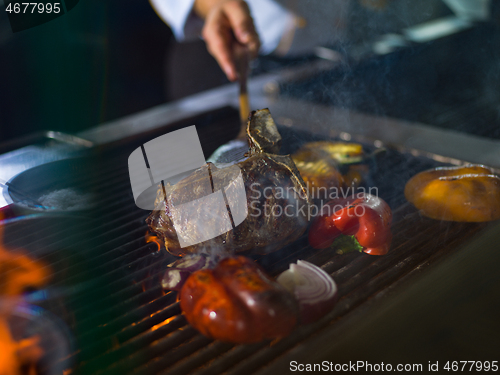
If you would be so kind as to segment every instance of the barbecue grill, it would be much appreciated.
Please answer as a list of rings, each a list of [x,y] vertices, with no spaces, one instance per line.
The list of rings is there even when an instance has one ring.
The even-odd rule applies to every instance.
[[[4,244],[13,249],[26,249],[30,255],[47,263],[54,274],[45,292],[31,294],[29,302],[52,312],[69,331],[70,355],[59,360],[69,368],[64,374],[258,374],[285,373],[291,369],[290,363],[323,363],[343,364],[358,360],[373,363],[422,363],[424,371],[430,361],[498,360],[498,306],[499,278],[494,266],[498,257],[498,223],[465,223],[441,222],[424,217],[403,198],[404,183],[414,174],[433,167],[474,162],[500,168],[500,145],[497,141],[387,117],[405,112],[402,102],[395,113],[378,112],[373,116],[364,102],[338,103],[334,94],[305,98],[296,92],[317,92],[316,87],[343,73],[337,62],[321,61],[256,77],[248,85],[253,108],[269,107],[284,139],[282,152],[292,152],[307,140],[337,139],[362,143],[367,152],[384,149],[378,158],[370,163],[371,182],[393,210],[393,241],[390,253],[380,257],[359,253],[339,255],[328,249],[318,251],[311,248],[304,236],[289,246],[268,255],[249,255],[274,276],[287,269],[290,262],[303,259],[320,266],[334,278],[339,287],[340,299],[335,308],[318,322],[297,328],[287,338],[248,345],[236,345],[208,339],[189,326],[180,310],[176,292],[163,292],[160,281],[166,266],[176,259],[149,236],[145,220],[149,212],[136,208],[130,187],[127,160],[131,152],[149,140],[176,129],[196,125],[206,158],[219,146],[236,137],[239,131],[236,86],[219,88],[149,110],[78,134],[86,142],[46,141],[35,142],[3,155],[3,165],[11,165],[29,155],[29,166],[40,165],[24,173],[47,173],[85,166],[70,183],[92,193],[92,204],[86,210],[43,212],[24,207],[24,216],[5,220]],[[41,180],[18,186],[14,177],[10,182],[29,195],[36,195]],[[392,54],[358,66],[363,72],[383,66],[380,59],[395,58]],[[12,191],[7,197],[11,209],[19,209],[24,198]],[[407,115],[409,121],[423,121],[420,113]]]

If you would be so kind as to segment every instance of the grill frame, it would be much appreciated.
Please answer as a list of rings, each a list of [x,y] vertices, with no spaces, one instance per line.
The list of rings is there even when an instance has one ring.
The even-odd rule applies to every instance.
[[[323,266],[338,281],[341,299],[333,311],[320,321],[311,325],[297,328],[290,336],[280,341],[245,345],[234,345],[212,341],[202,336],[188,326],[175,300],[175,293],[170,292],[164,295],[159,285],[162,267],[174,260],[173,256],[155,251],[157,245],[144,242],[145,227],[144,220],[148,213],[134,208],[132,196],[122,167],[119,180],[104,183],[108,206],[116,209],[110,214],[102,207],[75,232],[62,225],[58,227],[58,231],[69,235],[60,240],[62,248],[77,240],[78,244],[69,257],[75,272],[63,282],[71,285],[60,303],[68,306],[64,320],[74,330],[79,351],[74,354],[75,372],[83,374],[143,373],[246,374],[267,371],[266,367],[293,353],[308,353],[303,343],[312,340],[326,330],[340,326],[352,315],[369,309],[366,305],[398,288],[430,265],[442,261],[458,251],[457,243],[473,237],[487,228],[487,224],[439,223],[422,217],[408,204],[400,205],[394,212],[393,229],[403,226],[404,231],[395,231],[394,248],[385,257],[375,257],[364,254],[331,255],[326,251],[314,251],[306,245],[306,238],[302,237],[294,244],[267,257],[253,256],[275,275],[287,268],[289,262],[299,257]],[[147,138],[151,139],[155,134],[146,134],[143,138],[109,146],[98,151],[97,161],[107,161],[99,166],[101,176],[109,177],[118,165],[126,166],[126,155]],[[406,152],[410,157],[424,159],[435,166],[445,162],[457,164],[461,161],[401,148],[397,150],[393,152]],[[409,233],[421,228],[428,237],[416,241]],[[104,283],[104,287],[85,280],[89,275],[98,275],[97,279]],[[440,239],[447,247],[436,252],[436,239]],[[124,196],[129,201],[125,207],[115,198]],[[190,119],[175,126],[190,126],[196,119]],[[463,234],[457,241],[448,239],[455,234]],[[424,244],[428,245],[424,252],[414,252]],[[86,233],[97,231],[98,235],[87,238]],[[15,241],[10,245],[30,248]],[[163,320],[173,318],[170,323],[162,325]],[[220,139],[216,142],[204,148],[212,149]],[[46,300],[40,305],[51,308]],[[397,250],[411,243],[409,249]],[[101,252],[111,245],[112,250]],[[393,266],[385,270],[387,263]],[[368,144],[364,138],[361,143]]]

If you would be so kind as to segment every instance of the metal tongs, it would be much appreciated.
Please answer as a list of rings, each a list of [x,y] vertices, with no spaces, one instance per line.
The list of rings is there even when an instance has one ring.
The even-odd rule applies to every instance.
[[[249,71],[250,54],[247,47],[235,42],[234,55],[238,77],[239,91],[239,95],[240,131],[238,136],[233,140],[219,147],[210,157],[207,161],[218,164],[233,164],[245,158],[245,154],[248,150],[247,133],[246,131],[248,118],[250,110],[249,98],[247,88],[247,82]]]
[[[249,69],[249,59],[250,61],[249,51],[247,47],[240,44],[236,42],[234,51],[235,57],[236,67],[238,76],[239,90],[239,100],[240,108],[239,106],[240,113],[241,127],[240,132],[237,138],[240,139],[246,139],[246,130],[247,122],[250,111],[249,96],[248,98],[247,84]]]

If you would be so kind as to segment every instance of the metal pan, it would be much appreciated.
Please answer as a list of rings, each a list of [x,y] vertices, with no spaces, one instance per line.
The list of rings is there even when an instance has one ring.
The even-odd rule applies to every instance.
[[[96,206],[95,192],[90,182],[95,171],[95,165],[90,158],[79,157],[55,161],[32,168],[17,175],[7,182],[7,189],[4,189],[4,196],[8,203],[12,205],[15,212],[23,214],[36,213],[76,214],[89,211]]]

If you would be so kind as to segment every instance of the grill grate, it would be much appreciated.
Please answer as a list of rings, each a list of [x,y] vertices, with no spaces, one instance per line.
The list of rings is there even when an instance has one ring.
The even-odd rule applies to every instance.
[[[342,323],[342,318],[371,298],[384,293],[408,275],[456,250],[459,244],[481,231],[485,224],[439,222],[421,217],[404,199],[403,190],[405,181],[415,173],[439,165],[433,160],[391,150],[371,168],[377,172],[373,177],[373,184],[378,187],[380,196],[388,201],[393,210],[393,246],[389,254],[379,257],[362,254],[337,255],[328,250],[317,251],[309,247],[305,236],[286,248],[265,256],[252,256],[274,275],[284,271],[293,260],[304,259],[321,266],[334,277],[339,287],[340,299],[333,311],[316,323],[298,328],[288,337],[280,340],[249,345],[234,345],[211,340],[202,336],[189,326],[182,315],[174,292],[164,293],[160,286],[161,270],[175,258],[162,250],[158,252],[156,243],[145,243],[147,212],[136,208],[128,182],[127,159],[131,148],[121,146],[98,156],[98,171],[89,182],[98,197],[99,205],[92,215],[76,218],[35,219],[12,223],[7,227],[5,240],[9,246],[25,248],[50,263],[55,274],[51,285],[66,291],[64,295],[39,303],[62,317],[75,335],[76,347],[72,358],[75,365],[74,373],[85,374],[248,374],[257,372],[327,326]],[[288,138],[285,133],[284,139],[317,139],[309,134]]]

